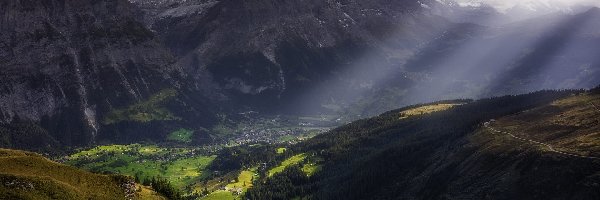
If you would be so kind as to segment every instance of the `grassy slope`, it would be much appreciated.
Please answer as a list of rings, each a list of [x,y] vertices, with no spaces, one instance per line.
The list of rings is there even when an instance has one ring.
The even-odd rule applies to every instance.
[[[423,183],[425,190],[437,190],[444,191],[448,196],[456,198],[476,198],[482,194],[490,195],[495,198],[520,198],[512,195],[520,195],[527,196],[532,195],[547,194],[559,188],[564,192],[563,196],[554,195],[559,199],[570,195],[574,198],[589,197],[598,186],[597,177],[600,173],[597,161],[561,155],[547,151],[539,146],[516,140],[508,136],[499,134],[490,134],[488,130],[482,127],[466,137],[469,142],[463,143],[460,139],[458,143],[449,146],[465,145],[461,148],[444,150],[428,155],[424,153],[410,155],[428,157],[433,160],[425,166],[438,169],[421,171],[429,180]],[[519,136],[558,145],[567,145],[576,152],[588,155],[598,151],[600,144],[598,136],[600,114],[599,110],[594,110],[590,103],[599,104],[600,95],[578,94],[556,100],[547,104],[541,104],[536,107],[515,114],[502,117],[495,123],[495,127],[508,131]],[[415,182],[423,181],[418,178],[407,176]],[[390,159],[384,154],[380,159]],[[411,142],[405,145],[413,149]],[[441,111],[448,109],[444,107]],[[578,197],[572,195],[576,193]]]
[[[166,198],[157,193],[148,186],[144,186],[142,185],[136,184],[136,187],[141,189],[140,191],[136,193],[136,198],[142,200],[167,200]]]
[[[547,143],[557,150],[580,155],[600,157],[600,110],[596,109],[594,105],[600,105],[600,95],[592,95],[588,94],[574,96],[559,100],[550,104],[509,116],[498,119],[493,125],[495,128],[512,133],[518,137],[529,139],[540,142]],[[543,147],[541,149],[547,149]]]
[[[232,200],[236,198],[231,192],[222,190],[220,191],[213,192],[205,197],[201,198],[201,200]]]
[[[277,154],[281,154],[286,153],[284,152],[288,149],[282,147],[281,148],[277,148],[276,152]]]
[[[315,173],[321,169],[321,166],[317,164],[311,163],[306,163],[308,164],[304,164],[301,169],[307,176],[311,176],[315,174]]]
[[[268,171],[268,175],[269,177],[275,174],[282,172],[285,168],[289,166],[298,164],[303,161],[306,157],[306,155],[304,154],[300,154],[293,156],[285,160],[278,166]]]
[[[83,199],[124,199],[125,195],[124,189],[119,186],[123,183],[123,179],[115,176],[101,175],[88,172],[69,166],[64,165],[53,162],[37,154],[23,151],[0,149],[0,199],[72,199],[76,200]],[[147,189],[142,193],[137,194],[138,199],[161,199],[156,195],[151,191]]]
[[[245,193],[247,190],[253,186],[253,180],[260,178],[257,174],[258,167],[254,167],[254,168],[243,170],[238,174],[236,182],[232,182],[225,185],[225,190],[221,189],[216,190],[212,192],[207,196],[200,198],[203,200],[228,200],[241,199],[242,195],[236,195],[236,191],[240,190],[241,194]]]
[[[252,182],[253,178],[255,178],[258,176],[255,176],[257,168],[253,168],[249,170],[242,170],[238,176],[237,182],[231,183],[226,186],[228,188],[242,188],[243,190],[244,191],[253,186]]]

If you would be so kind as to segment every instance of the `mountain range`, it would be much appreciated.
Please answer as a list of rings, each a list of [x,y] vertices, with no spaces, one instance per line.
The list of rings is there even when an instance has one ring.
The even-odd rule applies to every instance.
[[[192,199],[199,200],[222,199],[508,199],[600,199],[600,43],[600,9],[578,1],[442,0],[9,0],[0,1],[0,199]]]
[[[211,143],[214,133],[210,131],[227,114],[249,111],[258,111],[265,114],[336,113],[351,119],[374,115],[402,106],[445,99],[474,98],[523,93],[542,89],[591,88],[599,83],[599,64],[597,59],[600,25],[596,23],[600,12],[597,8],[576,14],[557,13],[503,24],[459,20],[458,12],[475,19],[504,20],[485,7],[466,8],[443,1],[337,0],[298,0],[284,2],[267,0],[130,0],[75,1],[71,0],[25,1],[10,0],[0,3],[1,16],[0,25],[0,130],[3,134],[2,146],[33,149],[148,140],[162,141],[167,134],[183,126],[195,130],[196,143]]]

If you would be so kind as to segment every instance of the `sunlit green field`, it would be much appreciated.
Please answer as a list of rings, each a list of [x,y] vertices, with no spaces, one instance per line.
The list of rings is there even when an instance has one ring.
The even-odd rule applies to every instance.
[[[257,168],[256,167],[251,169],[241,171],[239,175],[238,174],[238,178],[237,182],[231,183],[226,186],[226,188],[239,189],[237,188],[242,189],[243,193],[244,192],[249,188],[253,186],[252,182],[255,178],[259,178],[256,172]]]
[[[139,181],[153,177],[162,177],[168,179],[174,187],[181,189],[192,184],[201,177],[206,167],[214,160],[216,156],[199,155],[190,149],[184,148],[163,148],[151,145],[131,144],[133,145],[116,145],[102,146],[98,147],[71,155],[66,163],[92,171],[99,172],[109,172],[133,176],[139,179]]]
[[[318,171],[321,167],[322,166],[312,163],[307,163],[306,165],[305,163],[301,169],[307,176],[311,176]]]
[[[277,148],[276,154],[277,152],[277,154],[281,154],[286,153],[284,152],[288,149],[282,147],[281,148]]]
[[[298,164],[303,161],[306,157],[306,155],[302,153],[291,157],[285,160],[278,166],[269,170],[268,173],[268,175],[269,177],[273,175],[281,172],[284,171],[285,168],[289,166]]]
[[[442,111],[447,110],[461,104],[435,104],[433,105],[427,105],[407,110],[401,112],[400,115],[400,119],[405,119],[414,116],[423,115]]]

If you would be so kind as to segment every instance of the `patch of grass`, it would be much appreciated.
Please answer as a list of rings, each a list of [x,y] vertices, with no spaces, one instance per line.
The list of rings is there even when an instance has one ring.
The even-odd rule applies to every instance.
[[[319,170],[320,170],[321,166],[313,163],[307,163],[306,165],[305,163],[301,169],[307,176],[311,176]]]
[[[202,175],[202,171],[217,157],[215,156],[209,156],[211,157],[203,156],[191,158],[185,159],[180,159],[173,162],[168,166],[166,172],[165,170],[164,176],[170,180],[174,187],[178,188],[182,188],[186,186],[190,185]]]
[[[106,146],[101,146],[93,148],[88,150],[80,151],[70,156],[71,159],[77,159],[82,157],[91,156],[95,155],[102,152],[111,153],[109,152],[119,153],[123,151],[129,150],[130,148],[129,146],[121,145],[110,145]]]
[[[145,200],[167,200],[167,199],[151,189],[151,187],[147,186],[139,185],[141,184],[136,184],[136,188],[142,189],[137,192],[136,195],[136,199]]]
[[[285,135],[280,137],[279,138],[278,136],[277,141],[282,142],[289,142],[294,140],[298,138],[295,136],[289,135]]]
[[[125,121],[147,122],[154,121],[160,121],[179,120],[179,118],[173,115],[167,108],[163,107],[166,102],[171,99],[178,95],[177,91],[173,89],[165,89],[152,96],[146,101],[140,102],[123,109],[119,109],[113,110],[104,118],[103,123],[106,124],[113,124]]]
[[[277,148],[276,152],[277,154],[281,154],[286,153],[284,152],[288,149],[284,148]]]
[[[190,143],[192,140],[192,138],[194,131],[182,128],[183,129],[180,129],[171,133],[167,136],[167,140],[185,143]]]
[[[246,191],[250,188],[254,186],[253,181],[259,179],[258,171],[258,167],[254,167],[237,172],[232,172],[218,178],[209,180],[201,184],[197,185],[195,192],[201,193],[203,190],[212,191],[209,195],[200,199],[226,199],[230,200],[237,199],[241,199]]]
[[[127,178],[123,177],[96,174],[88,172],[69,166],[53,162],[39,155],[28,152],[4,149],[0,149],[0,199],[71,199],[75,200],[84,199],[123,199],[125,195],[125,191],[121,186]]]
[[[226,187],[229,188],[241,188],[245,193],[248,188],[249,188],[253,186],[253,180],[258,177],[257,172],[256,174],[257,168],[257,167],[250,169],[241,171],[239,175],[238,174],[238,178],[237,182],[228,184]]]
[[[219,190],[211,193],[208,195],[202,198],[199,199],[204,200],[232,200],[236,199],[236,195],[235,197],[231,192],[223,190]]]
[[[461,104],[436,104],[434,105],[428,105],[410,109],[400,112],[400,119],[405,119],[414,116],[423,115],[442,111],[447,110],[455,106],[459,105]]]
[[[269,170],[268,173],[268,177],[270,177],[275,174],[282,172],[285,168],[292,165],[296,165],[303,161],[306,157],[307,156],[303,153],[291,157],[285,160],[278,166]]]

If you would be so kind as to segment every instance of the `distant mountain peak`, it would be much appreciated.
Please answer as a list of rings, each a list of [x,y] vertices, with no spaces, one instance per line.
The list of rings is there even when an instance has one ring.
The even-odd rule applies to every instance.
[[[600,8],[598,7],[590,7],[592,8],[588,9],[589,10],[585,12],[589,13],[600,13]]]

